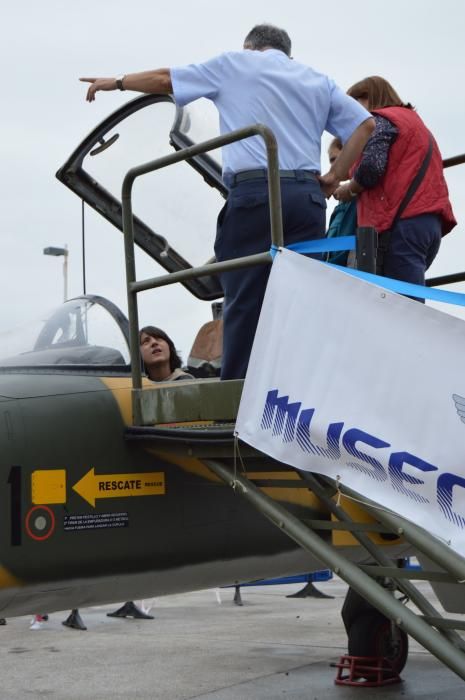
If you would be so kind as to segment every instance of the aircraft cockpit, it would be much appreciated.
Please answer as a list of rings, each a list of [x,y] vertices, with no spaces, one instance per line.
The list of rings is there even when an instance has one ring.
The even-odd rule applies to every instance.
[[[0,372],[12,369],[42,368],[60,370],[96,369],[99,374],[106,372],[129,373],[129,353],[128,320],[113,303],[102,297],[94,295],[85,295],[67,301],[49,315],[42,325],[38,322],[29,324],[27,329],[22,328],[16,333],[12,333],[6,338],[2,339],[2,353],[0,357]]]
[[[130,153],[130,164],[160,148],[164,153],[167,146],[179,151],[205,138],[210,127],[202,115],[193,115],[175,105],[171,96],[144,95],[127,103],[104,120],[81,142],[57,173],[57,178],[73,191],[78,197],[121,231],[123,227],[120,191],[121,173],[116,169],[129,167],[124,158],[125,151]],[[127,318],[117,306],[104,297],[85,294],[67,301],[45,317],[0,337],[0,373],[35,371],[61,373],[65,371],[125,375],[130,375],[129,327]],[[154,230],[138,216],[134,216],[134,242],[150,257],[170,273],[188,269],[204,261],[195,258],[210,249],[212,241],[203,246],[191,236],[183,236],[179,246],[187,239],[187,248],[183,250],[190,262],[173,248],[167,238]],[[195,156],[188,160],[190,176],[198,180],[197,172],[212,189],[215,199],[227,196],[222,179],[219,152]],[[212,302],[224,296],[217,276],[200,277],[181,282],[197,299]],[[149,220],[153,212],[142,207],[141,216]],[[218,318],[218,304],[213,304],[214,317]],[[153,134],[153,141],[147,143],[147,134]]]

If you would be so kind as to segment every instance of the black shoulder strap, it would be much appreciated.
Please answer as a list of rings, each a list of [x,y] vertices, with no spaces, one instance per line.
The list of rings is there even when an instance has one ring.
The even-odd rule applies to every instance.
[[[429,133],[429,143],[427,152],[419,170],[410,185],[398,209],[390,228],[394,228],[408,204],[417,190],[420,184],[423,179],[429,165],[431,159],[433,148],[433,138],[431,133]]]

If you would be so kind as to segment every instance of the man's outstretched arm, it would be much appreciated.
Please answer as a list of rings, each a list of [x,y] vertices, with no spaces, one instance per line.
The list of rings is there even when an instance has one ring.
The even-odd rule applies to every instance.
[[[172,87],[170,70],[168,67],[159,69],[125,75],[122,80],[124,90],[155,94],[168,94],[172,93]],[[87,91],[86,100],[90,102],[95,101],[95,93],[99,91],[110,91],[118,89],[117,82],[117,78],[80,78],[81,81],[91,83]]]
[[[347,178],[347,174],[352,166],[363,151],[365,145],[373,132],[375,128],[375,121],[372,116],[360,124],[354,131],[343,147],[340,153],[328,172],[319,178],[323,192],[325,193],[326,197],[330,197],[338,186],[340,181]]]

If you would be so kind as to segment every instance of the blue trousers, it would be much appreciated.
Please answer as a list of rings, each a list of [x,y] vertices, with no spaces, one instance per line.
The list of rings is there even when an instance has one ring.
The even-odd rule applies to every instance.
[[[424,214],[417,216],[399,220],[392,230],[380,234],[378,242],[377,273],[384,276],[421,285],[425,285],[425,273],[435,258],[440,246],[442,233],[440,216],[433,214]]]
[[[224,323],[221,379],[245,378],[245,376],[270,270],[268,264],[222,273],[221,279],[224,295],[223,317]],[[231,188],[227,202],[219,214],[215,247],[216,260],[221,261],[268,251],[271,245],[270,223],[267,181],[262,179],[242,181]],[[326,201],[317,180],[302,181],[281,178],[281,187],[284,237],[284,245],[306,240],[323,238],[325,234],[325,217]],[[311,257],[322,258],[318,255]]]

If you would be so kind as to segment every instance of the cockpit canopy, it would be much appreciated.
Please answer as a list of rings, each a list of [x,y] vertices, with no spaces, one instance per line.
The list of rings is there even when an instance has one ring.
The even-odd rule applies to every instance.
[[[26,329],[22,328],[1,339],[0,358],[0,371],[5,368],[69,367],[76,368],[83,367],[87,369],[94,366],[100,370],[108,369],[129,371],[129,357],[128,321],[122,312],[112,303],[102,297],[87,295],[70,300],[51,313],[41,327],[40,323],[30,323]]]
[[[172,148],[179,151],[217,134],[217,118],[215,114],[215,128],[203,112],[195,117],[196,106],[187,114],[186,110],[176,106],[170,95],[144,95],[129,102],[108,117],[83,140],[55,175],[80,198],[122,232],[121,184],[128,170],[136,165],[164,155]],[[213,255],[213,244],[217,212],[221,206],[221,195],[225,198],[227,191],[222,180],[219,153],[194,155],[178,167],[184,168],[182,178],[175,166],[162,170],[163,188],[155,172],[138,182],[133,213],[134,241],[143,251],[170,273],[188,269],[193,266],[202,264]],[[217,276],[205,276],[200,278],[186,280],[181,283],[196,297],[202,300],[213,301],[224,296]],[[198,187],[199,178],[191,171],[192,167],[211,188],[191,189],[194,179]],[[166,206],[165,186],[173,195],[173,204]],[[154,220],[156,225],[167,226],[167,231],[157,232],[152,227]],[[200,219],[194,228],[192,214],[195,209]],[[207,122],[214,131],[208,135]],[[160,221],[161,209],[165,219]],[[196,261],[199,254],[205,257]],[[183,250],[181,254],[174,246]],[[173,221],[174,227],[168,228]]]

